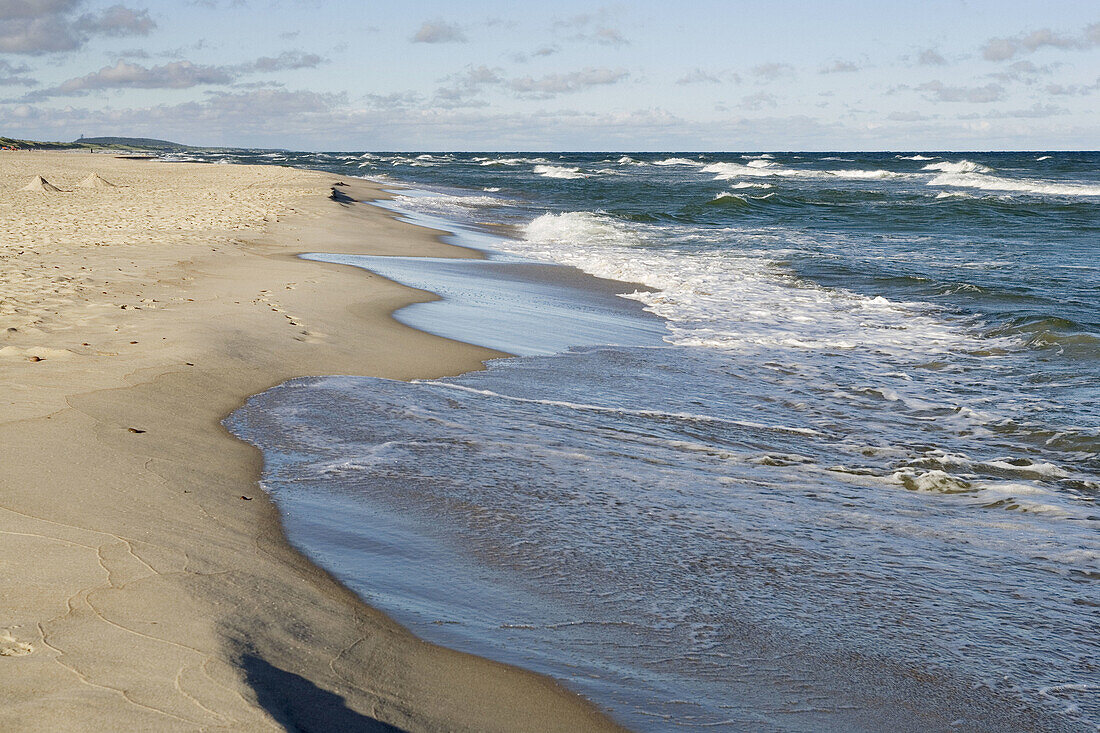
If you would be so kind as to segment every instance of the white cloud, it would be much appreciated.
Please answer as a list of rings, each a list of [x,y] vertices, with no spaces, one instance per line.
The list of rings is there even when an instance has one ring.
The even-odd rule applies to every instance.
[[[988,103],[1002,100],[1005,96],[1005,90],[1001,85],[991,83],[987,85],[970,87],[947,85],[937,80],[918,85],[914,88],[918,91],[926,92],[928,97],[931,101],[946,102]]]
[[[917,57],[917,63],[920,65],[942,66],[947,64],[946,59],[935,49],[930,48],[921,50]]]
[[[1100,21],[1084,28],[1080,34],[1074,35],[1059,34],[1048,28],[1041,29],[1011,37],[991,38],[982,49],[983,58],[992,61],[1004,61],[1016,56],[1034,52],[1043,48],[1054,48],[1064,50],[1082,50],[1100,46]]]
[[[432,44],[449,43],[466,43],[467,39],[461,27],[455,24],[441,20],[425,21],[412,38],[411,42]]]
[[[701,83],[719,84],[724,82],[741,83],[742,80],[740,76],[734,72],[726,70],[718,71],[710,71],[697,67],[686,73],[675,81],[677,85],[685,85]]]
[[[511,79],[506,84],[508,88],[520,95],[537,98],[546,98],[563,93],[577,92],[592,87],[613,84],[625,79],[630,75],[623,69],[597,68],[590,67],[581,70],[562,74],[551,74],[536,78],[529,76]]]
[[[315,68],[324,61],[319,55],[295,50],[285,51],[274,57],[261,57],[250,63],[240,67],[241,71],[270,72],[308,68]]]
[[[788,76],[793,74],[793,68],[790,64],[777,62],[769,62],[755,66],[750,69],[750,73],[761,79],[769,81],[775,80],[784,76]]]
[[[819,70],[819,73],[823,74],[856,72],[860,70],[859,66],[852,62],[837,59]]]
[[[764,92],[760,92],[755,94],[746,96],[741,98],[740,108],[752,111],[756,111],[765,108],[775,108],[779,102],[774,95]]]
[[[607,46],[622,46],[630,44],[620,31],[613,27],[611,23],[612,11],[608,8],[602,8],[593,13],[586,13],[555,21],[553,25],[554,30],[565,35],[570,40],[594,43]]]

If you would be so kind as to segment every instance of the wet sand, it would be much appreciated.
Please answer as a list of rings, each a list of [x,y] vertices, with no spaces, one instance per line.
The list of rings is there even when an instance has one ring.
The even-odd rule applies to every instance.
[[[402,222],[360,201],[384,194],[360,180],[276,167],[156,163],[85,154],[3,153],[0,163],[0,333],[0,570],[5,596],[0,608],[0,726],[5,730],[258,730],[286,728],[329,730],[599,730],[616,727],[585,701],[545,677],[427,644],[367,605],[287,544],[276,510],[256,484],[263,461],[257,450],[231,437],[220,422],[249,396],[299,375],[346,374],[404,379],[462,373],[501,353],[413,330],[388,316],[397,308],[434,297],[349,266],[300,260],[300,252],[471,258],[475,253],[440,242],[438,232]],[[19,190],[39,174],[60,192]],[[93,172],[114,186],[78,187]]]

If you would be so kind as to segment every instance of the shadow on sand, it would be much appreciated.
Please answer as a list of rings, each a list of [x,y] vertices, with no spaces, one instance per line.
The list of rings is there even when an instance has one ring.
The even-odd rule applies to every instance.
[[[289,731],[297,733],[329,733],[333,731],[344,733],[399,733],[400,729],[356,712],[347,707],[343,698],[331,692],[321,689],[305,678],[278,668],[254,654],[243,654],[241,661],[249,683],[255,691],[259,704]]]

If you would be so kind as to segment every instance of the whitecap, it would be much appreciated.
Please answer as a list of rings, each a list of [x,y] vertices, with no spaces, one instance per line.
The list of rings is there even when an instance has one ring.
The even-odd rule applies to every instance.
[[[1071,184],[1032,179],[1014,179],[977,173],[944,173],[933,178],[927,185],[934,186],[945,186],[975,188],[986,190],[1012,192],[1041,195],[1082,196],[1100,196],[1100,185]]]
[[[533,172],[544,177],[560,179],[576,179],[588,177],[577,167],[570,167],[547,165],[535,165]]]
[[[700,161],[683,158],[672,157],[658,161],[655,161],[651,164],[659,166],[702,166],[705,164]]]
[[[826,171],[831,175],[842,178],[859,179],[877,179],[900,178],[905,177],[905,174],[881,169],[875,170],[850,169],[846,170],[834,170]]]
[[[923,166],[921,170],[930,171],[938,171],[946,173],[987,173],[993,171],[989,167],[965,159],[955,162],[948,162],[934,163]]]

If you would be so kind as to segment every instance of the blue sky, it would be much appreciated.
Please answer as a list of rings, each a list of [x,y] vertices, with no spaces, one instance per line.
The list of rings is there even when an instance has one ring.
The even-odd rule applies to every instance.
[[[155,136],[192,144],[355,150],[868,150],[1096,149],[1100,134],[1100,6],[1092,2],[792,2],[639,2],[598,5],[570,0],[541,2],[374,2],[370,0],[196,0],[185,2],[66,0],[0,0],[0,135],[62,140],[101,135]]]

